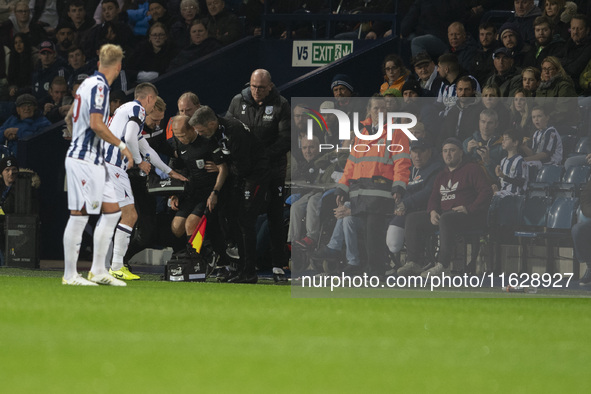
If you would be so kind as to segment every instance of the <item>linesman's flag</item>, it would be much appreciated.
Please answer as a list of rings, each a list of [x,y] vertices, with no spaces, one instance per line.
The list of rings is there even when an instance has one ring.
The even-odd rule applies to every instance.
[[[207,223],[207,215],[204,213],[194,231],[188,242],[196,251],[199,254],[204,240],[206,227]]]

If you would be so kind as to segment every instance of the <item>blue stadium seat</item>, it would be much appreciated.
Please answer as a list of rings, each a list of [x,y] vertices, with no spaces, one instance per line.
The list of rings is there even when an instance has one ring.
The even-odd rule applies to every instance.
[[[575,146],[575,148],[573,154],[586,154],[584,155],[591,153],[591,141],[589,137],[585,136],[580,139]]]
[[[520,223],[524,205],[525,196],[521,195],[512,195],[501,198],[494,196],[489,211],[490,242],[489,255],[493,272],[498,273],[502,272],[501,246],[504,244],[515,244],[514,230]]]
[[[584,184],[588,181],[591,174],[591,166],[587,165],[581,166],[575,166],[568,169],[565,173],[562,179],[562,183],[570,183],[575,184],[580,186]]]

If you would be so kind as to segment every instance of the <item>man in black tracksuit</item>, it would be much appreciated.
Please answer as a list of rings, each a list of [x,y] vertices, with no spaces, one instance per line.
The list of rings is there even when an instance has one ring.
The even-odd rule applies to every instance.
[[[287,164],[287,154],[290,150],[291,141],[290,136],[291,119],[289,102],[280,95],[271,80],[271,76],[267,70],[259,69],[252,73],[249,86],[233,98],[228,109],[228,114],[244,123],[261,142],[268,157],[270,174],[267,192],[267,212],[271,238],[271,248],[274,279],[282,282],[287,280],[282,269],[286,262],[284,251],[286,236],[283,226],[283,206],[284,200],[283,193]]]
[[[189,123],[201,137],[214,141],[225,158],[229,168],[229,175],[226,184],[230,189],[230,202],[228,206],[227,218],[238,223],[230,223],[229,229],[235,231],[233,238],[237,241],[239,253],[243,264],[236,274],[227,280],[231,283],[256,283],[258,279],[256,272],[256,218],[263,204],[268,180],[269,165],[267,157],[260,141],[243,123],[232,118],[219,118],[209,106],[201,106],[192,116]]]

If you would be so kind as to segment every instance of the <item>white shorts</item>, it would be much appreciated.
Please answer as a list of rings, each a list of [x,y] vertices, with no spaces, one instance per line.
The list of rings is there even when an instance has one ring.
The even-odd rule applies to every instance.
[[[107,170],[108,179],[107,180],[107,184],[111,184],[115,192],[115,195],[120,207],[126,206],[134,203],[134,198],[131,187],[127,172],[123,170],[119,167],[115,165],[108,163],[104,163]]]
[[[82,211],[85,207],[88,214],[101,214],[102,202],[111,203],[116,203],[117,201],[114,190],[107,180],[108,176],[104,165],[96,165],[83,160],[67,157],[65,163],[67,178],[68,200],[68,206],[69,210]]]

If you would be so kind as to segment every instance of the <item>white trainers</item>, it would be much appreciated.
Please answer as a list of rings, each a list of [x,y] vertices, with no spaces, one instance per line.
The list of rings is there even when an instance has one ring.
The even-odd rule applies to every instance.
[[[98,284],[85,279],[79,274],[77,274],[73,279],[69,280],[66,280],[63,276],[62,279],[62,284],[65,285],[86,286],[98,286]]]
[[[422,267],[420,264],[410,261],[406,262],[404,266],[398,269],[397,274],[401,276],[420,275],[422,272]]]
[[[100,274],[96,275],[89,271],[88,275],[88,279],[92,282],[99,284],[114,286],[127,286],[126,282],[123,281],[115,278],[108,273]]]
[[[423,278],[427,278],[429,276],[431,277],[440,275],[444,272],[444,268],[442,264],[438,262],[435,266],[427,270],[422,272],[421,275]]]

